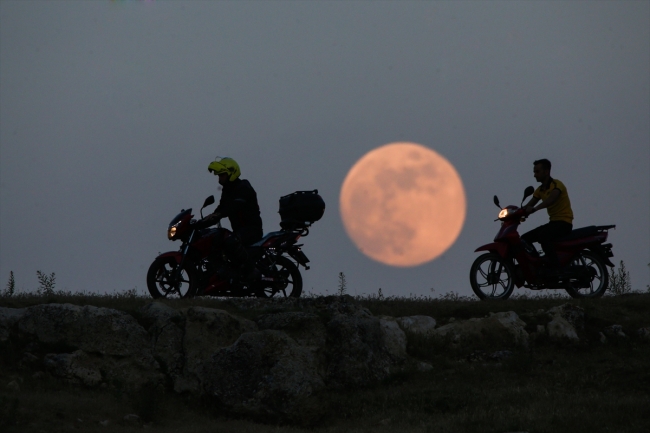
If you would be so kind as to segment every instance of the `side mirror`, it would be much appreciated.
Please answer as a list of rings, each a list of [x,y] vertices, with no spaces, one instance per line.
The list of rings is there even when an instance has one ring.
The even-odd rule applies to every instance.
[[[215,199],[213,195],[210,196],[206,198],[202,207],[203,208],[204,208],[215,203]]]
[[[525,199],[533,194],[535,190],[534,187],[530,186],[529,186],[525,189],[524,194],[520,207],[523,206],[523,202]]]
[[[213,194],[205,199],[204,203],[201,209],[201,218],[203,218],[202,211],[204,208],[210,205],[215,203],[215,200]]]
[[[499,203],[499,200],[497,196],[495,195],[493,199],[494,204],[500,209],[502,209]]]

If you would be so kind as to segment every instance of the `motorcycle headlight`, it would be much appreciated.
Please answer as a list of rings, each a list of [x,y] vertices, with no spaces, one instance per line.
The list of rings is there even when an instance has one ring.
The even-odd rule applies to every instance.
[[[171,240],[173,239],[176,234],[177,229],[176,226],[173,226],[168,229],[168,239]]]
[[[501,210],[498,216],[499,219],[503,219],[503,218],[507,217],[510,212],[510,210],[505,208]]]

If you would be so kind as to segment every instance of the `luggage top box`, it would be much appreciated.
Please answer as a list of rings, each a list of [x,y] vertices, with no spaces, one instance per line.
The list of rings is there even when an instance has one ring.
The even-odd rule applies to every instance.
[[[311,191],[298,191],[280,198],[279,203],[279,211],[281,218],[280,224],[283,229],[296,229],[305,228],[314,222],[320,220],[324,214],[325,204],[322,198],[318,193],[318,189]]]

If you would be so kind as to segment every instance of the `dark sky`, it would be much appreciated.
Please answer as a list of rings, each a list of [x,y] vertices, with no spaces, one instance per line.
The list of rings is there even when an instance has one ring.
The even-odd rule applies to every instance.
[[[376,293],[378,288],[388,295],[471,293],[467,276],[477,247],[492,240],[498,229],[492,195],[498,194],[503,204],[519,204],[524,187],[534,184],[532,161],[546,157],[553,162],[552,175],[566,183],[575,215],[574,226],[617,224],[609,239],[614,245],[615,263],[624,260],[636,291],[650,283],[650,44],[650,1],[361,2],[1,1],[0,10],[0,285],[14,272],[19,291],[37,289],[36,270],[56,273],[57,289],[100,292],[145,290],[145,272],[157,253],[181,246],[166,239],[167,224],[181,208],[199,208],[206,195],[219,194],[217,181],[206,169],[216,155],[234,157],[257,191],[266,232],[278,229],[278,197],[296,190],[319,189],[328,206],[325,215],[304,241],[313,268],[303,273],[306,290],[316,293],[336,292],[339,271],[345,273],[351,294]],[[450,161],[462,177],[467,196],[467,217],[459,240],[438,260],[413,268],[391,268],[364,257],[347,237],[339,215],[338,196],[346,172],[367,151],[393,141],[411,141],[430,147]],[[539,212],[520,228],[523,232],[547,221],[545,212]]]

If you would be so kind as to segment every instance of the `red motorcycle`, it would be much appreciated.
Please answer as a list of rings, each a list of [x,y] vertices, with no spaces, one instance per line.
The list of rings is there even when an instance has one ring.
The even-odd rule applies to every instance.
[[[242,296],[272,297],[276,295],[287,297],[300,297],[302,290],[302,279],[298,264],[309,270],[309,260],[301,250],[302,244],[297,244],[299,238],[309,235],[309,227],[323,216],[325,205],[317,190],[311,191],[300,191],[280,198],[281,230],[266,234],[261,240],[247,248],[249,260],[253,260],[258,271],[252,282],[248,279],[242,281],[239,264],[232,264],[223,253],[223,241],[234,234],[219,223],[216,228],[197,229],[191,208],[182,210],[168,225],[168,239],[183,241],[180,250],[160,254],[151,265],[147,274],[147,286],[152,298],[190,298],[196,296]],[[205,199],[201,211],[201,219],[203,209],[215,203],[214,195]]]
[[[605,244],[608,236],[608,230],[614,228],[615,225],[585,227],[573,230],[570,234],[555,241],[552,245],[558,255],[559,269],[549,269],[547,259],[520,238],[517,229],[520,223],[525,221],[526,217],[523,201],[534,193],[534,188],[530,185],[525,191],[522,203],[519,207],[511,205],[501,208],[498,198],[494,195],[494,203],[500,210],[497,220],[501,221],[501,227],[493,242],[479,247],[475,252],[488,251],[477,258],[471,266],[470,281],[474,293],[481,299],[492,299],[505,300],[511,295],[515,287],[523,287],[534,290],[551,289],[565,289],[573,298],[594,298],[602,296],[608,288],[609,276],[606,266],[614,267],[609,258],[613,256],[611,243]]]

